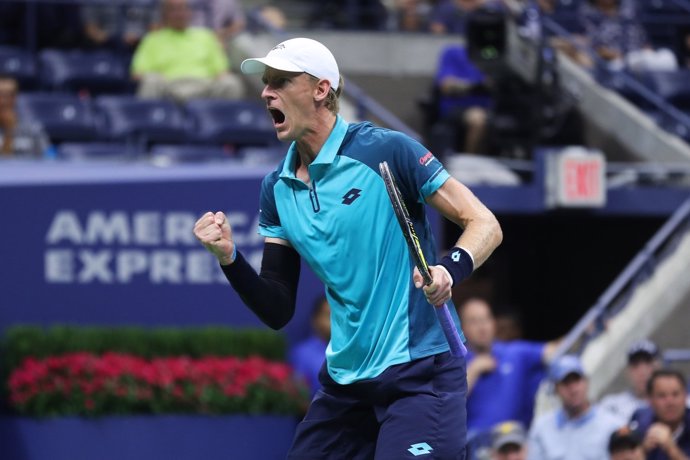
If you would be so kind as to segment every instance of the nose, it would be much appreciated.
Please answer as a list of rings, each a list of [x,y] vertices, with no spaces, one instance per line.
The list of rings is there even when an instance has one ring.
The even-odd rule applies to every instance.
[[[275,97],[273,91],[269,85],[265,85],[261,93],[261,98],[267,101]]]

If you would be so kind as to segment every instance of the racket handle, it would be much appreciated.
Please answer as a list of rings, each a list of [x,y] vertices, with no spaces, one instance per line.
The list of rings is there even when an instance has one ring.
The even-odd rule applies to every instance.
[[[457,329],[446,304],[434,308],[436,311],[437,317],[450,347],[451,355],[457,357],[465,356],[467,354],[467,350],[461,339]]]

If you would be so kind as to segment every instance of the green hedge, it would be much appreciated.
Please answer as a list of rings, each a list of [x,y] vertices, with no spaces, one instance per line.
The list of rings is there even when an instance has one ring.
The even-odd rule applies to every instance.
[[[34,326],[15,326],[7,330],[2,340],[1,351],[4,363],[3,373],[7,373],[19,365],[28,356],[39,358],[68,353],[82,351],[101,354],[107,351],[131,354],[145,358],[186,355],[192,358],[197,358],[210,355],[246,357],[250,355],[257,355],[270,360],[285,361],[287,345],[284,336],[280,333],[263,329],[234,329],[226,327],[162,328],[57,326],[46,328]]]

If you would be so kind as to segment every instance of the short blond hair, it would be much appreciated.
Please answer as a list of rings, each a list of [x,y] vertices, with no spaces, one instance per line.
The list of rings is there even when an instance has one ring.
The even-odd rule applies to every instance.
[[[332,86],[325,100],[325,105],[328,110],[336,116],[339,112],[339,99],[342,94],[344,86],[344,82],[342,76],[339,76],[338,90],[334,90]],[[314,76],[307,74],[314,82],[318,82],[320,79]]]

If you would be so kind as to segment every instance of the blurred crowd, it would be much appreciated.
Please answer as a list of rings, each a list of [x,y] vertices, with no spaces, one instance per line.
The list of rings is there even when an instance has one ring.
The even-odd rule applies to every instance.
[[[686,459],[690,454],[690,413],[686,378],[680,371],[663,366],[661,351],[655,343],[647,339],[634,340],[629,344],[625,369],[627,386],[623,391],[606,394],[597,401],[591,399],[589,391],[589,375],[576,355],[555,355],[560,339],[544,343],[525,341],[513,332],[503,335],[490,305],[483,298],[469,298],[458,307],[469,350],[467,358],[469,391],[467,416],[471,452],[477,459],[488,454],[495,458],[512,453],[513,460],[590,459]],[[557,408],[534,416],[535,396],[540,385],[549,385],[558,400]],[[514,322],[516,316],[509,314],[503,321]],[[509,327],[507,331],[520,331],[519,322],[517,327]],[[513,442],[506,442],[509,433]]]
[[[684,460],[690,457],[690,401],[686,377],[678,370],[664,366],[662,352],[655,343],[647,339],[638,339],[631,342],[626,352],[625,374],[626,386],[622,391],[606,393],[597,402],[591,399],[589,391],[589,375],[576,355],[555,355],[561,339],[544,342],[523,340],[519,316],[511,309],[501,309],[497,314],[485,299],[472,296],[457,307],[468,347],[467,364],[468,392],[467,408],[468,460]],[[330,332],[328,319],[330,311],[326,298],[320,297],[314,304],[312,312],[312,335],[292,348],[290,355],[291,364],[306,381],[315,395],[319,387],[318,374],[322,366]],[[540,385],[550,387],[558,401],[557,407],[534,416],[535,398]]]
[[[507,150],[521,148],[523,156],[536,145],[574,145],[583,143],[582,119],[566,105],[554,82],[551,88],[535,88],[514,78],[501,78],[481,66],[472,54],[473,33],[469,29],[475,17],[507,13],[517,15],[522,33],[537,39],[546,38],[547,50],[560,50],[586,68],[629,69],[636,71],[667,71],[686,66],[690,50],[690,14],[678,10],[674,24],[660,32],[658,25],[641,22],[641,15],[649,13],[656,3],[631,0],[298,0],[291,2],[251,6],[247,10],[240,0],[130,0],[114,3],[102,2],[36,3],[31,15],[26,2],[0,2],[0,56],[10,47],[30,49],[34,53],[55,49],[92,53],[116,53],[124,58],[132,91],[143,99],[168,99],[181,103],[197,98],[238,100],[247,97],[242,78],[237,74],[237,64],[228,59],[229,46],[237,33],[257,27],[291,27],[386,31],[448,35],[459,39],[441,50],[432,86],[421,90],[417,98],[423,113],[423,133],[430,148],[442,157],[444,151],[500,155]],[[20,120],[20,113],[8,115],[12,98],[6,99],[0,124],[3,154],[42,155],[49,138],[30,120]],[[564,27],[570,35],[556,35],[542,27],[541,18],[549,18]],[[543,73],[555,65],[555,53],[543,52]],[[296,25],[292,10],[301,4],[307,12]],[[11,78],[14,63],[0,66],[0,76]],[[25,91],[23,79],[18,78],[9,93]],[[20,139],[34,138],[30,145]]]

